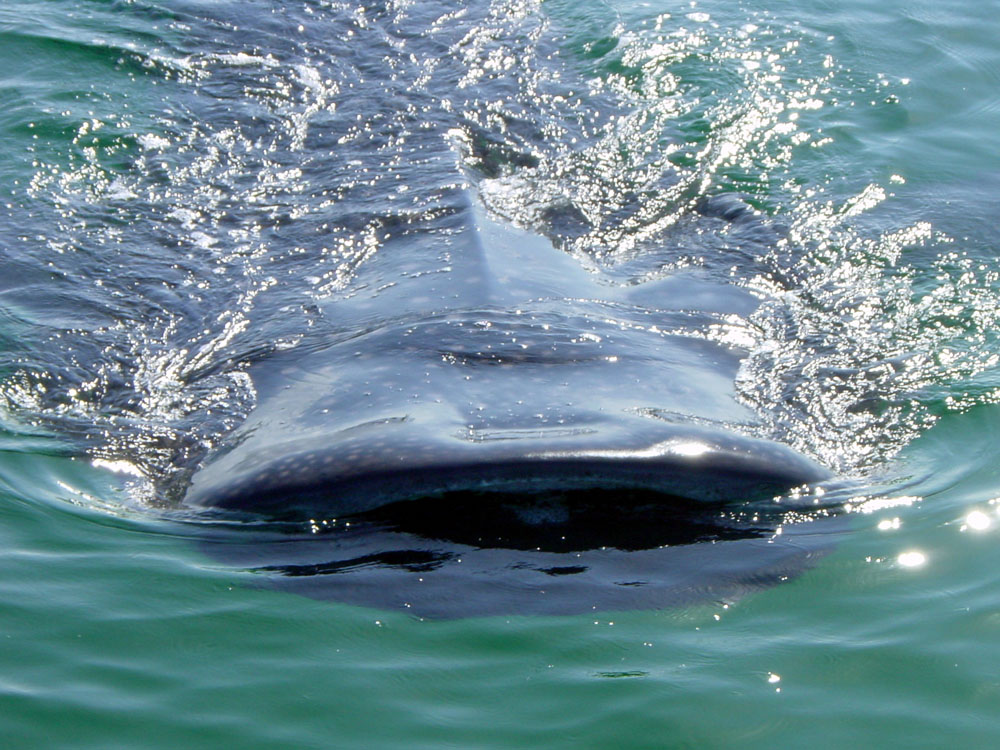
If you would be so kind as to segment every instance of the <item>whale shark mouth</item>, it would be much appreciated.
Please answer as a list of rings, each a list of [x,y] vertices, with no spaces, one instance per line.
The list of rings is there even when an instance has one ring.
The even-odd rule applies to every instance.
[[[420,616],[443,618],[503,614],[568,614],[588,611],[672,606],[710,600],[733,601],[746,593],[797,576],[832,547],[837,529],[819,528],[821,523],[786,523],[796,512],[796,498],[785,493],[791,488],[827,477],[823,470],[781,446],[732,438],[744,451],[725,453],[717,448],[681,458],[661,450],[610,456],[539,457],[460,465],[442,462],[360,474],[334,482],[275,485],[264,494],[245,491],[212,500],[215,504],[264,514],[266,521],[205,542],[211,555],[246,570],[265,586],[312,597],[385,608],[401,608]]]
[[[779,444],[689,427],[682,433],[673,428],[645,448],[600,448],[593,435],[564,437],[540,450],[527,437],[472,445],[457,443],[449,452],[426,437],[421,452],[412,440],[343,441],[338,447],[295,453],[246,474],[244,481],[216,486],[198,484],[189,492],[188,502],[263,517],[269,522],[308,523],[314,532],[330,536],[403,534],[420,540],[473,547],[560,553],[611,548],[624,551],[772,535],[789,507],[777,499],[792,488],[826,479],[829,475],[820,467]]]
[[[793,480],[759,472],[752,474],[714,470],[710,475],[635,461],[518,461],[510,463],[460,466],[440,465],[360,476],[338,483],[279,487],[249,498],[232,496],[243,511],[250,506],[273,521],[304,520],[330,528],[363,524],[471,545],[559,552],[607,547],[627,550],[772,533],[774,515],[786,509],[774,500],[790,487]]]
[[[719,502],[703,502],[659,491],[635,487],[594,486],[584,489],[554,489],[546,491],[537,488],[501,491],[454,491],[393,503],[354,517],[352,521],[381,529],[412,534],[427,539],[463,544],[473,547],[562,553],[611,548],[625,551],[771,535],[775,532],[772,515],[751,503],[737,505]]]
[[[557,436],[541,434],[480,442],[429,433],[419,425],[404,419],[366,426],[368,434],[345,429],[346,437],[331,436],[326,446],[271,446],[272,456],[248,455],[235,462],[223,457],[196,478],[185,499],[190,504],[259,514],[281,519],[355,516],[394,505],[447,497],[540,499],[602,492],[635,493],[683,499],[697,504],[760,505],[797,486],[828,479],[828,471],[784,445],[705,428],[655,424],[637,439],[638,428],[632,424],[628,440],[615,432],[616,424],[594,425],[588,430],[566,431]]]

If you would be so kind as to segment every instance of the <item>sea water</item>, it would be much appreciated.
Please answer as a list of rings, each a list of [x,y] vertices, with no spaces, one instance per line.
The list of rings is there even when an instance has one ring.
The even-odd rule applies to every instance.
[[[995,582],[1000,502],[998,382],[1000,286],[995,217],[1000,176],[999,22],[994,4],[725,2],[476,0],[470,3],[227,0],[7,0],[0,9],[0,253],[0,590],[0,738],[10,748],[535,747],[795,747],[992,745],[1000,734],[1000,591]],[[762,300],[757,312],[705,332],[743,357],[736,389],[765,432],[830,467],[851,489],[837,505],[838,529],[825,557],[779,586],[657,611],[432,620],[274,592],[250,572],[203,554],[201,519],[186,516],[182,500],[189,473],[253,409],[256,394],[247,364],[322,337],[342,295],[388,254],[388,239],[401,224],[438,221],[455,187],[471,191],[491,217],[539,233],[591,270],[625,283],[693,268],[730,279]],[[729,222],[717,206],[749,211],[753,222]]]

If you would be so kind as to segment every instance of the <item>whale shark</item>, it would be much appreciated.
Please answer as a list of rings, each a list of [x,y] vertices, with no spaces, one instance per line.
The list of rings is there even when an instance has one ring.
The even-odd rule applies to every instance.
[[[250,373],[258,390],[258,405],[232,437],[195,472],[184,500],[188,505],[265,520],[309,531],[224,539],[223,554],[285,588],[373,606],[404,607],[424,616],[580,611],[665,605],[703,596],[723,597],[763,581],[786,578],[822,549],[803,540],[822,537],[811,530],[782,535],[782,494],[830,479],[830,471],[781,443],[754,436],[754,415],[735,395],[739,353],[711,333],[733,315],[747,316],[758,303],[749,291],[696,272],[675,273],[641,284],[614,284],[540,235],[491,217],[470,193],[447,238],[423,232],[399,237],[409,263],[373,274],[325,311],[338,324],[318,338],[258,362]]]

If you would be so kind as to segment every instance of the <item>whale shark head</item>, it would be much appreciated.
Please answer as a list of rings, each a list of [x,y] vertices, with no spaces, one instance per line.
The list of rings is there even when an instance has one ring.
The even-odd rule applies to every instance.
[[[781,444],[753,436],[753,414],[740,404],[733,389],[739,366],[739,353],[712,332],[724,327],[726,315],[752,309],[755,300],[745,290],[688,275],[674,275],[641,292],[644,304],[637,304],[630,289],[604,283],[541,238],[499,223],[472,207],[471,241],[416,277],[406,275],[398,288],[341,300],[331,307],[341,326],[324,339],[260,363],[252,375],[261,392],[258,407],[230,443],[195,476],[187,496],[188,503],[281,516],[354,515],[402,501],[459,492],[535,495],[566,490],[621,489],[657,492],[708,502],[769,499],[795,486],[826,478],[823,468]]]
[[[618,567],[645,555],[654,560],[700,543],[772,542],[786,508],[775,500],[794,488],[829,479],[827,470],[788,447],[755,434],[754,416],[734,394],[740,351],[724,338],[727,316],[751,310],[757,302],[743,289],[695,274],[675,274],[640,285],[614,284],[536,236],[493,220],[473,206],[467,214],[476,225],[460,235],[462,242],[411,256],[422,261],[421,271],[395,268],[396,283],[369,283],[331,304],[327,314],[339,324],[313,341],[271,356],[251,372],[260,400],[245,425],[195,473],[185,501],[193,505],[308,527],[311,537],[280,545],[228,544],[245,550],[240,562],[303,587],[367,603],[414,605],[409,579],[420,578],[420,614],[455,615],[475,600],[475,612],[580,610],[598,600],[630,607],[640,596],[631,587],[622,599]],[[687,568],[708,580],[760,580],[760,568],[739,551],[726,575],[701,561]],[[489,596],[498,581],[533,574],[542,579],[513,586],[522,596]],[[660,570],[657,603],[694,584],[667,584]],[[783,557],[773,576],[787,576],[791,567]],[[428,584],[429,579],[444,583],[445,594]],[[260,553],[281,549],[281,561]],[[687,566],[677,562],[670,577]]]

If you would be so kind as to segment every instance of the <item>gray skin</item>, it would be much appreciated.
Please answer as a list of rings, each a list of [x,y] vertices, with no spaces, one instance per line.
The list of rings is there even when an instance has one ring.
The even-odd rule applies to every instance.
[[[729,315],[746,316],[758,303],[746,290],[685,272],[640,284],[612,285],[543,238],[490,219],[479,208],[469,207],[471,226],[440,252],[432,268],[395,268],[392,274],[373,274],[349,296],[332,302],[326,313],[339,327],[325,342],[301,347],[257,365],[252,374],[260,403],[225,451],[211,458],[195,476],[186,498],[190,504],[282,516],[328,517],[363,513],[394,502],[452,491],[528,492],[567,489],[641,487],[705,501],[757,499],[828,478],[828,471],[783,445],[750,437],[756,417],[736,400],[733,386],[739,354],[703,337]]]
[[[688,271],[632,284],[613,283],[541,237],[494,220],[473,203],[458,216],[458,230],[444,237],[422,232],[388,241],[358,279],[323,311],[337,326],[329,335],[258,363],[251,373],[259,394],[259,405],[225,448],[209,458],[194,476],[185,502],[287,525],[218,542],[215,552],[266,577],[274,585],[307,594],[443,617],[521,612],[556,613],[663,606],[708,598],[734,598],[750,588],[782,580],[806,567],[831,541],[809,524],[781,526],[785,507],[773,499],[791,488],[829,480],[829,471],[781,444],[750,437],[756,420],[733,393],[740,353],[705,336],[732,315],[746,316],[758,303],[746,290]]]

